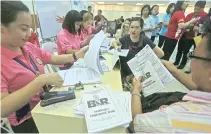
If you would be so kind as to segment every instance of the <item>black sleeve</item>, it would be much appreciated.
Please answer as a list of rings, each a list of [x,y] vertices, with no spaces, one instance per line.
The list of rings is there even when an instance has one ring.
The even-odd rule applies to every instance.
[[[120,42],[122,46],[121,48],[124,49],[126,49],[126,46],[128,43],[127,44],[128,40],[128,35],[124,35],[123,37],[119,39]]]
[[[152,48],[150,49],[154,49],[156,46],[154,42],[146,36],[144,36],[144,40],[143,43],[145,47],[147,44]]]

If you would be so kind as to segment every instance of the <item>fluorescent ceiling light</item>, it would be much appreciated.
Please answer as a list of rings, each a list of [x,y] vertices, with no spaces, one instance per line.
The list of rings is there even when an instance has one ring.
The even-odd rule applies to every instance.
[[[125,3],[116,3],[119,5],[123,5]]]
[[[166,5],[164,4],[156,4],[161,6],[162,5]]]
[[[99,4],[104,4],[104,2],[96,2]]]
[[[135,5],[143,5],[143,3],[138,3]]]

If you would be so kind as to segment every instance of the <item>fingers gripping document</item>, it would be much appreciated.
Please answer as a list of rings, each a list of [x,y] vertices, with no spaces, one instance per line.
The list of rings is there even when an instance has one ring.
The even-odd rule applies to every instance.
[[[106,38],[107,38],[103,31],[101,31],[92,38],[89,45],[89,48],[84,57],[84,62],[86,63],[86,67],[82,68],[71,68],[67,70],[60,71],[58,72],[61,77],[63,78],[64,82],[63,86],[65,86],[74,85],[80,81],[81,83],[86,84],[97,83],[101,82],[101,77],[103,74],[104,73],[102,68],[101,65],[99,56],[100,48],[100,47]]]
[[[158,91],[164,88],[164,86],[173,80],[175,79],[165,67],[160,60],[153,51],[150,47],[149,45],[148,45],[144,47],[134,58],[127,62],[128,65],[135,76],[135,77],[139,77],[142,76],[143,91],[144,95],[148,96],[149,95]],[[147,89],[144,89],[145,88]]]

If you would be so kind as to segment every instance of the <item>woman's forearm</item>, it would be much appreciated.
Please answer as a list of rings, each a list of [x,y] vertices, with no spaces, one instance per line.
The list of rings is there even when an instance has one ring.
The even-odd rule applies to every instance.
[[[72,54],[79,51],[80,50],[75,50],[71,48],[67,50],[66,49],[66,54]]]
[[[13,112],[17,111],[17,110],[26,105],[37,92],[43,87],[45,82],[38,77],[37,78],[30,82],[29,84],[22,88],[10,94],[6,93],[2,93],[1,96],[1,117],[6,117]]]
[[[132,99],[131,104],[132,102],[131,106],[132,110],[132,114],[133,120],[136,116],[137,115],[142,113],[142,108],[141,97],[137,95],[132,95]],[[139,94],[138,92],[137,94]]]

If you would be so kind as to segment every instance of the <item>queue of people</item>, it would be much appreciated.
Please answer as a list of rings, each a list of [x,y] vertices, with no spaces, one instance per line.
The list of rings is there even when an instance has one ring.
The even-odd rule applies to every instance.
[[[104,23],[107,19],[103,16],[101,10],[98,11],[98,15],[93,18],[92,10],[90,6],[87,11],[80,11],[72,10],[67,13],[65,17],[56,18],[58,22],[62,23],[62,29],[57,36],[58,56],[53,55],[35,46],[27,41],[30,36],[30,29],[32,22],[31,15],[27,6],[20,1],[1,1],[1,117],[7,117],[10,123],[12,128],[15,133],[39,133],[31,115],[30,111],[40,102],[39,93],[46,89],[47,85],[61,86],[63,82],[62,78],[56,73],[44,74],[44,64],[62,65],[61,69],[68,69],[72,63],[83,57],[87,50],[90,41],[96,33],[102,29]],[[160,123],[160,119],[167,120],[168,111],[168,107],[163,111],[157,109],[154,111],[143,115],[142,102],[140,95],[142,91],[141,80],[133,77],[131,88],[124,87],[124,81],[127,81],[127,77],[133,75],[127,63],[133,57],[148,44],[158,57],[163,59],[163,63],[176,79],[189,89],[194,90],[202,91],[206,93],[211,92],[211,12],[207,15],[203,10],[206,3],[200,1],[195,4],[194,12],[185,17],[184,12],[188,5],[187,1],[179,1],[175,4],[171,3],[168,7],[161,23],[158,18],[159,10],[159,5],[154,5],[151,9],[149,5],[144,5],[141,11],[141,17],[136,17],[123,21],[121,28],[118,33],[115,40],[112,45],[117,48],[129,49],[129,54],[125,57],[120,57],[121,69],[121,74],[123,81],[123,88],[131,91],[132,97],[131,103],[132,107],[131,109],[133,120],[133,126],[134,132],[152,132],[149,130],[156,130],[156,132],[164,132],[162,128],[169,127],[168,125],[157,128],[155,124]],[[199,32],[202,24],[202,40],[196,48],[193,54],[187,57],[187,53],[193,43],[193,31]],[[183,68],[188,58],[192,58],[191,68],[192,78],[176,68],[179,63],[183,53],[183,59],[180,65],[179,69]],[[179,39],[180,39],[176,61],[173,65],[168,61],[171,55],[174,50]],[[208,109],[211,109],[210,105],[203,102],[182,102],[181,106],[192,105],[201,105]],[[185,132],[173,127],[167,132]],[[156,36],[160,37],[158,46],[153,42]],[[169,107],[176,107],[177,105],[172,104]],[[93,19],[95,22],[95,28],[93,25]],[[163,46],[163,49],[159,48]],[[204,121],[207,119],[201,119]]]

